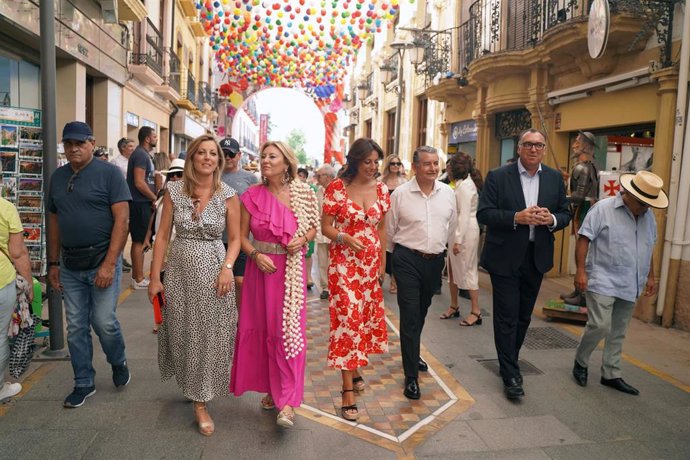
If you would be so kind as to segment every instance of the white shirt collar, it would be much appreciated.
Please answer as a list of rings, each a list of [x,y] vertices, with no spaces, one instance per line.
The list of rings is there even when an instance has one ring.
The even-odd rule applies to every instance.
[[[529,176],[529,172],[526,169],[522,164],[520,158],[518,158],[517,162],[518,170],[520,175],[524,174],[528,174]],[[542,166],[540,162],[537,170],[537,174],[540,174],[542,170]]]

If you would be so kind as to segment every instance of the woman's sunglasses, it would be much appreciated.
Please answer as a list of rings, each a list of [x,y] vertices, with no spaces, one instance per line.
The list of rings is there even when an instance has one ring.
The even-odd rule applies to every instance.
[[[171,172],[167,174],[167,178],[169,179],[178,178],[182,178],[183,176],[183,172],[181,171],[177,171],[179,172]]]
[[[390,162],[389,165],[392,166],[400,166],[403,164],[400,162]]]

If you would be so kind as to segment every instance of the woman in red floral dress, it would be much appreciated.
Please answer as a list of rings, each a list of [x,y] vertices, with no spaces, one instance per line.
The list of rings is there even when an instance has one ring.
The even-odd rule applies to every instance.
[[[355,403],[354,390],[360,391],[364,389],[364,381],[359,372],[359,368],[368,365],[368,354],[387,353],[388,347],[381,281],[385,272],[385,214],[390,206],[390,199],[386,186],[375,179],[383,153],[381,147],[371,139],[360,138],[353,143],[347,155],[347,163],[338,179],[334,180],[325,191],[322,224],[322,233],[331,240],[328,273],[328,287],[330,294],[330,333],[328,365],[342,371],[342,401],[341,414],[345,419],[353,421],[358,418],[358,410]]]

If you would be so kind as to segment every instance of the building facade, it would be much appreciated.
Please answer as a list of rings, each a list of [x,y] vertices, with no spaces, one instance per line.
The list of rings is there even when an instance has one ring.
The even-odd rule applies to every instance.
[[[607,43],[602,56],[594,60],[588,50],[589,0],[508,0],[428,1],[413,5],[402,5],[395,28],[377,36],[375,42],[360,54],[356,66],[360,91],[351,109],[351,138],[369,134],[381,142],[389,154],[398,142],[400,155],[408,159],[415,146],[427,143],[451,154],[461,149],[474,157],[482,174],[516,156],[517,135],[528,127],[537,127],[547,134],[548,152],[544,162],[567,173],[572,166],[570,147],[579,130],[593,131],[597,139],[596,162],[602,174],[602,196],[616,192],[618,173],[649,169],[663,178],[668,189],[676,181],[671,179],[679,72],[678,65],[684,16],[677,2],[611,0]],[[654,252],[654,269],[661,286],[660,301],[642,298],[635,314],[642,319],[690,329],[690,291],[684,288],[690,280],[689,253],[670,263],[663,239],[667,228],[667,212],[655,210],[660,238]],[[556,261],[550,276],[573,273],[573,241],[567,231],[557,234]],[[395,111],[402,112],[399,140],[393,139]],[[401,102],[394,98],[396,87],[404,89]]]

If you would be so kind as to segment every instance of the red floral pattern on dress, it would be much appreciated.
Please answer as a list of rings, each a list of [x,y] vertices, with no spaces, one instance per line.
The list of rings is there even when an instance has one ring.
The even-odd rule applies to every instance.
[[[368,364],[368,354],[388,353],[388,346],[382,290],[378,280],[381,263],[381,243],[379,239],[378,226],[390,206],[390,199],[386,186],[377,182],[377,201],[366,211],[349,199],[343,180],[336,179],[327,188],[324,195],[323,214],[335,216],[334,227],[358,239],[366,244],[366,248],[357,254],[345,244],[331,243],[329,253],[328,284],[330,295],[330,334],[328,358],[328,365],[337,369],[353,370]]]

